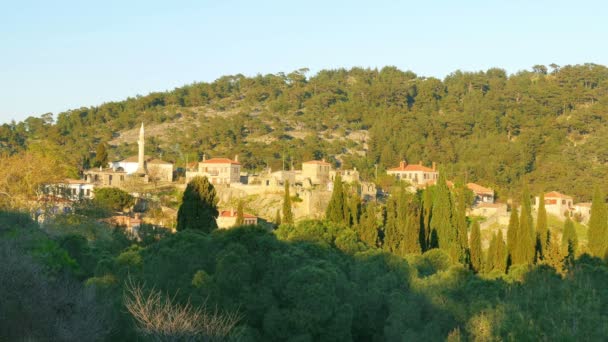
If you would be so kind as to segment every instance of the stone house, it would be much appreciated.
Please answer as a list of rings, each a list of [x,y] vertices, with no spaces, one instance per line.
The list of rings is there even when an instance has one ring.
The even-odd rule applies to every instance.
[[[484,187],[478,184],[472,183],[466,183],[467,188],[473,192],[475,196],[474,205],[482,203],[494,203],[494,192],[492,189]]]
[[[561,219],[567,215],[571,215],[574,208],[573,203],[573,199],[571,196],[565,195],[555,191],[553,191],[545,194],[544,196],[545,208],[548,214],[552,214],[556,216]],[[537,211],[540,203],[540,198],[538,195],[535,199],[535,204],[534,209]]]
[[[330,180],[330,176],[331,164],[322,160],[311,160],[313,161],[302,162],[302,170],[301,174],[302,178],[308,178],[313,185],[323,184],[327,184]]]
[[[229,210],[224,210],[220,211],[220,212],[216,221],[217,221],[218,228],[223,229],[227,229],[236,226],[237,216],[238,216],[236,210],[231,209]],[[244,213],[243,216],[244,221],[244,225],[256,225],[259,219],[255,216],[250,214]]]
[[[240,179],[241,165],[238,161],[238,157],[235,157],[235,161],[227,158],[215,158],[207,159],[203,158],[203,161],[199,162],[197,171],[186,171],[186,180],[188,181],[197,176],[203,176],[208,178],[211,183],[215,185],[224,184],[240,183]]]
[[[432,162],[432,168],[427,167],[422,165],[422,161],[417,164],[408,164],[404,161],[401,161],[398,167],[392,168],[387,170],[387,174],[395,176],[398,180],[405,180],[409,182],[415,186],[423,186],[429,184],[433,184],[437,181],[438,177],[438,173],[436,169],[436,163]]]

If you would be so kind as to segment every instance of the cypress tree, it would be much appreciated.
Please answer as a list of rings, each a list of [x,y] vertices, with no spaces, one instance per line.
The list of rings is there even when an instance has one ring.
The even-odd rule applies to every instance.
[[[188,229],[200,230],[208,233],[217,228],[217,224],[216,220],[218,216],[217,204],[218,200],[214,186],[209,182],[207,178],[198,176],[192,179],[188,184],[184,192],[182,202],[179,208],[177,218],[177,225],[176,229],[180,231]]]
[[[481,247],[481,243],[480,226],[478,222],[474,220],[472,227],[469,245],[469,255],[470,265],[472,270],[477,273],[481,271],[482,262]]]
[[[326,211],[326,219],[331,222],[338,223],[344,223],[348,224],[345,219],[349,217],[348,208],[346,204],[345,196],[340,174],[337,174],[334,181],[332,195],[328,204]]]
[[[108,156],[107,149],[105,143],[102,142],[97,145],[96,152],[96,154],[94,162],[94,166],[97,167],[106,167],[108,163]]]
[[[285,181],[284,199],[283,202],[283,217],[282,222],[288,225],[293,225],[294,223],[294,219],[291,206],[291,200],[289,186],[289,181]]]
[[[578,240],[576,232],[574,226],[574,224],[568,216],[564,224],[564,230],[563,230],[561,246],[562,254],[572,258],[576,255],[576,253],[578,246]]]
[[[427,188],[423,191],[422,200],[422,214],[421,223],[422,227],[421,238],[421,246],[424,251],[430,249],[431,239],[431,229],[430,225],[433,201],[432,188]]]
[[[356,226],[359,222],[361,214],[361,202],[359,197],[357,193],[356,192],[350,194],[348,202],[349,203],[348,208],[349,206],[349,217],[348,221],[350,221],[350,226]]]
[[[513,259],[515,251],[515,247],[517,244],[519,225],[518,211],[516,206],[512,205],[510,218],[507,233],[507,265],[509,266],[513,263]]]
[[[430,224],[431,228],[431,235],[436,234],[439,248],[448,252],[454,261],[458,261],[457,248],[458,243],[455,228],[452,224],[452,203],[449,189],[444,176],[441,172],[435,189],[433,205]]]
[[[281,224],[281,218],[280,209],[277,209],[275,217],[275,221],[274,222],[276,226],[282,225]]]
[[[453,219],[453,225],[456,230],[458,244],[457,245],[457,250],[458,260],[464,264],[466,260],[466,252],[468,248],[467,223],[466,215],[465,188],[462,184],[458,184],[454,190],[454,201],[452,217]]]
[[[537,231],[536,240],[536,250],[537,258],[541,260],[544,256],[548,241],[548,236],[547,215],[545,207],[544,193],[541,193],[539,200],[538,214],[537,218],[536,233]]]
[[[422,251],[420,244],[420,224],[419,226],[420,218],[420,214],[419,203],[415,200],[411,200],[408,206],[404,207],[407,211],[407,217],[405,221],[403,236],[403,242],[402,242],[404,254],[420,254]]]
[[[241,226],[244,225],[244,210],[242,201],[239,201],[237,208],[237,216],[235,225],[237,226]]]
[[[596,187],[594,192],[591,209],[588,234],[588,243],[590,254],[597,257],[603,258],[605,255],[608,242],[608,215],[604,195],[598,187]]]
[[[489,244],[489,247],[486,253],[486,260],[484,268],[486,273],[492,271],[495,267],[496,256],[497,248],[497,238],[496,234],[492,234],[492,237]]]
[[[535,253],[535,236],[532,224],[533,222],[531,214],[530,196],[526,186],[524,184],[524,190],[522,194],[522,203],[519,224],[519,228],[517,231],[517,239],[514,247],[514,251],[512,260],[513,264],[533,264]]]
[[[506,273],[507,259],[507,252],[505,243],[503,237],[502,231],[500,229],[496,235],[496,249],[494,263],[494,269],[498,270],[502,273]]]
[[[388,198],[386,206],[386,221],[384,229],[383,240],[383,248],[388,251],[393,253],[398,251],[398,247],[400,239],[398,230],[397,203],[394,198]]]
[[[372,203],[367,204],[365,212],[362,217],[358,226],[357,227],[360,240],[367,244],[368,246],[373,247],[377,246],[378,232],[378,227],[376,209],[375,205]]]

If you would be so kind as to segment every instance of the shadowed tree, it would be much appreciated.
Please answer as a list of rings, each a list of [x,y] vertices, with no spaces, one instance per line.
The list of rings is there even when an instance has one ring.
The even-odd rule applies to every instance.
[[[288,225],[293,225],[294,223],[294,219],[291,206],[291,200],[289,186],[289,181],[285,181],[284,199],[283,202],[283,212],[282,223],[284,223]]]
[[[209,181],[206,177],[199,176],[192,179],[188,184],[184,192],[181,206],[179,208],[177,218],[177,225],[176,229],[179,231],[190,229],[203,231],[208,233],[218,228],[216,220],[218,216],[217,204],[218,200],[214,186]]]
[[[597,257],[603,258],[608,244],[608,216],[604,196],[600,189],[596,187],[594,192],[591,209],[589,224],[588,239],[588,243],[590,254]]]
[[[576,254],[578,246],[578,240],[573,221],[568,217],[567,217],[564,224],[564,228],[562,238],[561,247],[562,255],[570,257],[568,258],[573,258]]]
[[[477,273],[481,271],[482,262],[481,247],[481,243],[480,226],[478,221],[474,221],[472,226],[470,239],[469,246],[469,254],[470,264],[473,271]]]
[[[539,204],[536,229],[537,234],[536,237],[536,249],[537,259],[541,259],[545,257],[544,256],[548,241],[547,213],[545,208],[544,193],[540,193]]]
[[[96,155],[94,161],[94,166],[97,167],[107,167],[108,161],[108,155],[106,145],[106,144],[102,142],[97,145],[96,151]]]
[[[350,220],[348,216],[348,207],[345,193],[343,187],[340,174],[337,174],[334,181],[332,195],[328,204],[326,211],[326,219],[331,222],[338,223],[343,223],[348,225]]]

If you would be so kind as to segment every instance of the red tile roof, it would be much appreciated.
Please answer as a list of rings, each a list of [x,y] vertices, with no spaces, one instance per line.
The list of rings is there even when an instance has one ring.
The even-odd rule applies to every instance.
[[[308,164],[325,165],[330,166],[331,164],[327,162],[323,161],[316,160],[312,160],[312,161],[303,162],[303,164]]]
[[[391,171],[412,171],[433,172],[437,172],[431,168],[423,166],[423,165],[416,164],[412,165],[413,164],[405,165],[403,164],[398,167],[392,168],[388,170]]]
[[[240,163],[236,161],[226,158],[213,158],[202,161],[201,163],[206,164],[227,164],[240,165]]]
[[[477,194],[488,194],[493,195],[494,193],[494,191],[492,189],[484,187],[480,185],[473,183],[467,183],[467,188],[468,188],[472,191]]]
[[[568,199],[572,199],[572,197],[567,195],[565,195],[555,191],[553,191],[545,194],[545,199],[548,198],[553,198]]]

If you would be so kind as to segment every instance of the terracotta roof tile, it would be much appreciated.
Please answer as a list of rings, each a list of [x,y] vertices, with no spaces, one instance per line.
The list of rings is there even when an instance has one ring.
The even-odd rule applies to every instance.
[[[545,199],[548,198],[555,198],[568,199],[572,199],[572,197],[567,195],[565,195],[555,191],[553,191],[545,194]]]
[[[304,164],[308,164],[325,165],[330,166],[331,164],[327,162],[323,161],[315,160],[310,160],[312,161],[308,161],[301,163]]]
[[[494,192],[492,189],[484,187],[480,185],[473,183],[467,183],[467,188],[468,188],[475,193],[488,194],[493,194]]]
[[[206,164],[225,164],[240,165],[240,163],[236,161],[226,158],[212,158],[201,162],[201,163]]]
[[[235,210],[224,210],[220,212],[219,216],[224,217],[236,217],[237,215],[237,211]],[[244,213],[243,216],[245,218],[258,218],[255,216],[250,214]]]

